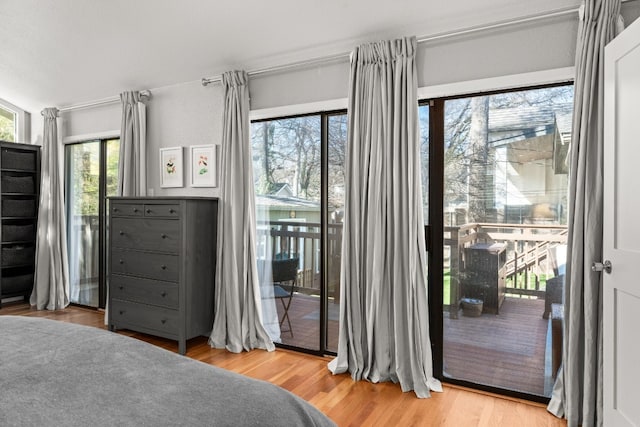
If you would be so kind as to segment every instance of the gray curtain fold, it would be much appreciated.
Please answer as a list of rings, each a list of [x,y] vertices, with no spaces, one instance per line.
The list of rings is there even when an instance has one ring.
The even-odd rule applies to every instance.
[[[120,94],[122,110],[120,145],[118,171],[118,196],[146,196],[146,110],[139,91],[129,91]]]
[[[576,69],[572,139],[570,151],[570,174],[567,264],[564,295],[564,333],[563,360],[548,408],[556,416],[566,418],[568,426],[601,426],[603,422],[602,376],[603,372],[602,345],[602,307],[601,274],[590,270],[591,263],[602,259],[603,211],[603,115],[604,46],[617,35],[620,27],[620,0],[586,0],[581,7],[576,52]]]
[[[120,94],[122,110],[118,170],[118,179],[117,196],[146,196],[146,106],[142,101],[140,91],[128,91]],[[108,324],[109,319],[108,300],[108,286],[107,288],[107,301],[105,309],[104,324]]]
[[[57,122],[58,109],[54,108],[48,108],[43,110],[44,122],[41,170],[41,183],[36,246],[36,264],[34,286],[30,299],[31,305],[35,305],[38,310],[46,309],[51,310],[61,309],[69,305],[69,270],[67,248],[67,233],[64,199],[64,184],[61,174]]]
[[[218,233],[214,323],[209,343],[213,348],[224,348],[235,353],[256,348],[260,348],[272,351],[275,347],[262,324],[261,301],[256,258],[256,229],[255,196],[251,147],[250,140],[248,74],[243,71],[233,71],[222,74],[222,83],[224,91],[224,110],[220,168],[221,180],[218,219]]]
[[[333,373],[350,372],[355,380],[365,379],[373,382],[388,381],[399,382],[403,391],[414,390],[418,397],[430,397],[430,390],[441,391],[441,384],[433,378],[428,316],[426,267],[420,161],[416,61],[416,39],[412,37],[363,45],[356,48],[352,54],[348,111],[349,115],[346,164],[344,234],[342,253],[340,324],[337,357],[328,364]]]

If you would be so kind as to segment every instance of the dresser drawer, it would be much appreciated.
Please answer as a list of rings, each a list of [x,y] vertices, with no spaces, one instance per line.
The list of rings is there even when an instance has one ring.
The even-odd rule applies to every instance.
[[[175,218],[179,218],[181,213],[180,204],[145,204],[144,209],[144,215],[147,217],[158,217]]]
[[[178,253],[180,238],[180,221],[165,219],[121,218],[113,218],[112,223],[112,247],[148,250],[155,250],[163,252]]]
[[[141,203],[112,203],[110,207],[111,216],[117,217],[118,216],[138,216],[142,217],[144,213],[144,205]]]
[[[136,303],[112,298],[111,300],[110,315],[111,313],[110,323],[116,327],[151,330],[159,332],[163,335],[168,335],[177,336],[179,331],[179,312],[176,310]]]
[[[177,283],[160,281],[113,274],[110,277],[110,296],[117,299],[143,303],[153,305],[161,306],[173,309],[178,309],[179,305],[179,287]]]
[[[111,272],[117,274],[122,274],[160,280],[177,282],[179,279],[179,257],[176,255],[146,252],[113,248],[111,262]]]

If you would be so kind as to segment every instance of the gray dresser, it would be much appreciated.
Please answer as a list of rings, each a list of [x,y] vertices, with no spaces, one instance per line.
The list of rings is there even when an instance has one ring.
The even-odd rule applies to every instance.
[[[110,331],[122,328],[177,340],[179,354],[186,354],[186,340],[202,335],[208,335],[212,327],[214,307],[213,303],[216,253],[217,198],[155,198],[111,197],[109,201],[109,293],[108,314]]]

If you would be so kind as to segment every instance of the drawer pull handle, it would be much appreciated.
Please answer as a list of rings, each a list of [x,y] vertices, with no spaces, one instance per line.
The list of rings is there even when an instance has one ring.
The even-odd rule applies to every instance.
[[[125,287],[121,285],[119,286],[118,287],[119,290],[123,290],[124,288]]]
[[[119,259],[119,264],[124,264],[124,263],[123,259]]]
[[[163,239],[167,238],[167,235],[163,233],[161,235],[162,240]]]
[[[134,208],[133,211],[135,213],[139,212],[138,208]]]
[[[117,208],[113,208],[113,212],[119,212],[119,209]]]
[[[165,319],[161,319],[161,323],[164,324],[165,324],[167,320]]]
[[[151,209],[146,209],[146,213],[149,214],[151,213]]]
[[[119,232],[120,237],[121,236],[125,235],[124,234],[124,233],[121,229]]]
[[[119,313],[121,315],[122,315],[126,312],[124,310],[120,310]]]
[[[161,269],[164,270],[166,270],[167,266],[166,268],[166,265],[161,265]]]
[[[167,293],[163,291],[161,294],[162,297],[166,297]]]
[[[176,211],[174,209],[170,209],[169,212],[170,214],[174,214]]]

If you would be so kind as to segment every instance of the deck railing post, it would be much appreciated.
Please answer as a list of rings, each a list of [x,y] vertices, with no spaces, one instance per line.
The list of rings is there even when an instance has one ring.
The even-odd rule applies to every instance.
[[[459,265],[460,263],[460,251],[461,249],[459,243],[459,227],[451,227],[450,262],[450,280],[449,287],[450,297],[449,302],[450,306],[449,311],[449,317],[452,319],[458,319],[458,310],[460,299],[460,283],[459,279],[460,269]]]
[[[517,249],[517,240],[514,244],[515,249],[514,250],[514,267],[513,284],[513,288],[518,288],[518,257],[519,257]]]

